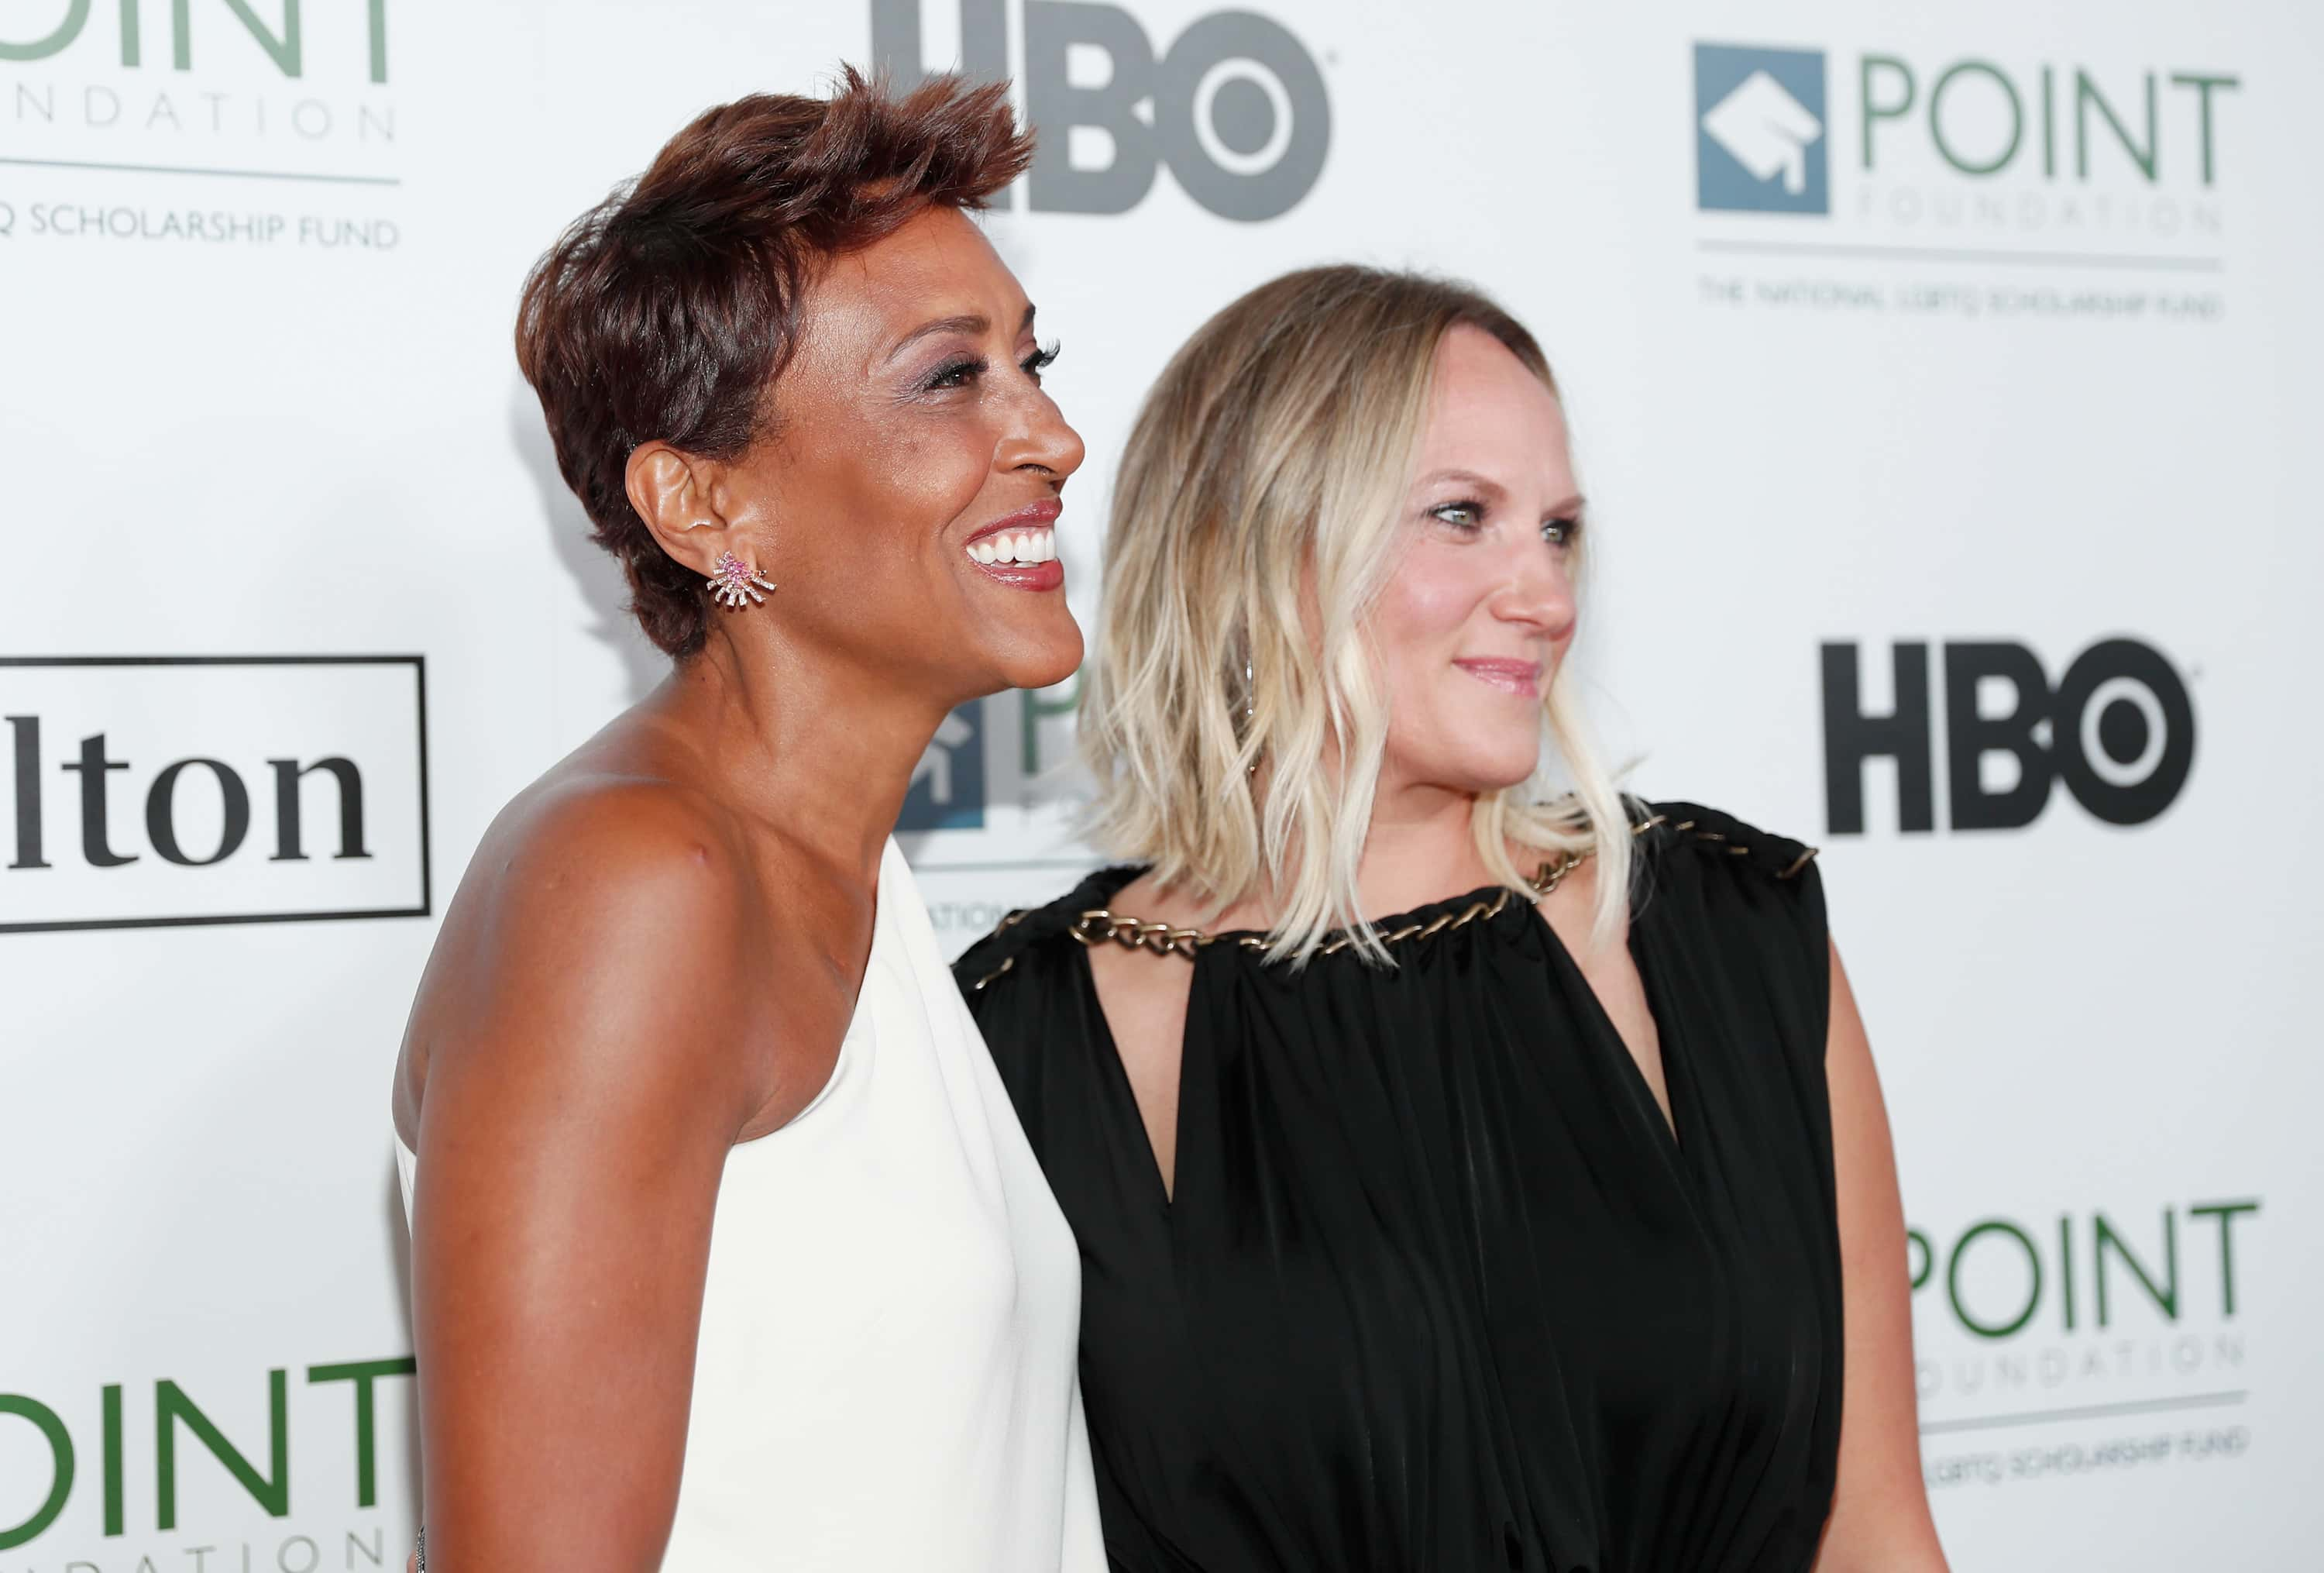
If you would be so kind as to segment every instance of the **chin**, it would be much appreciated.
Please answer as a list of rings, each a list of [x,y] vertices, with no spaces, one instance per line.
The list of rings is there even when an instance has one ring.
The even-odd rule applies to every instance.
[[[1520,785],[1532,777],[1539,761],[1538,748],[1513,748],[1461,761],[1466,790],[1483,796]]]
[[[1384,777],[1425,785],[1438,791],[1482,797],[1522,784],[1533,776],[1538,755],[1531,753],[1447,750],[1432,757],[1392,753],[1382,762]]]
[[[1080,668],[1084,652],[1084,641],[1078,626],[1069,616],[1064,619],[1064,629],[1053,633],[1046,630],[1041,637],[1028,640],[1006,655],[1001,663],[1007,687],[1030,689],[1046,689],[1064,681]]]

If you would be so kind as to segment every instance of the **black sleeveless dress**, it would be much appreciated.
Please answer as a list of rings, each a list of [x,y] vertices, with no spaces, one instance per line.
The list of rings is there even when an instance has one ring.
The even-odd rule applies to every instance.
[[[1676,1133],[1555,932],[1519,897],[1492,916],[1395,945],[1393,971],[1342,951],[1295,974],[1231,941],[1204,948],[1194,966],[1181,1073],[1175,1200],[1167,1197],[1072,925],[1138,872],[1111,868],[971,948],[954,968],[1083,1254],[1082,1380],[1111,1565],[1131,1573],[1717,1573],[1810,1568],[1831,1499],[1842,1393],[1841,1291],[1825,1075],[1829,967],[1822,893],[1806,849],[1693,805],[1665,803],[1638,841],[1643,868],[1629,941],[1660,1035]],[[1465,896],[1408,914],[1421,922],[1470,907]]]

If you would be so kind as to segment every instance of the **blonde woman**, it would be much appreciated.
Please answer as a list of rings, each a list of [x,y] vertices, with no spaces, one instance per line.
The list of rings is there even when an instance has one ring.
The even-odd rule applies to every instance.
[[[1701,807],[1626,803],[1579,736],[1564,671],[1584,530],[1556,383],[1528,332],[1477,292],[1423,278],[1338,266],[1276,280],[1220,312],[1175,358],[1143,408],[1117,486],[1102,628],[1081,717],[1103,843],[1130,860],[1003,928],[955,968],[1083,1254],[1082,1374],[1108,1550],[1116,1569],[1564,1570],[1941,1570],[1918,1466],[1903,1226],[1879,1087],[1806,848]],[[1563,796],[1536,775],[1546,754],[1563,769]]]

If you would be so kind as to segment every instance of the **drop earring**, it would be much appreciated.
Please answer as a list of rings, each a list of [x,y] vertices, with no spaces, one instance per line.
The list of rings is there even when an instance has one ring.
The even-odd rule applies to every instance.
[[[765,597],[761,591],[773,591],[779,587],[761,577],[757,569],[730,551],[722,554],[715,563],[713,571],[706,580],[713,598],[730,609],[742,609],[751,605],[763,605]]]
[[[1255,672],[1250,656],[1247,652],[1245,665],[1246,680],[1243,710],[1244,736],[1249,740],[1255,729],[1256,694],[1255,689]],[[1255,755],[1245,772],[1248,777],[1255,780],[1259,762]]]

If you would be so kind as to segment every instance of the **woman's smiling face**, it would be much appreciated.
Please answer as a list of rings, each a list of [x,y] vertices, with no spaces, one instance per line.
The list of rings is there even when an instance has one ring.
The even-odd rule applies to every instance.
[[[1430,786],[1464,794],[1487,792],[1524,782],[1538,763],[1544,732],[1543,698],[1574,635],[1576,610],[1571,571],[1582,517],[1562,407],[1555,393],[1489,333],[1465,324],[1448,331],[1437,348],[1430,404],[1397,540],[1400,554],[1367,621],[1391,706],[1380,791]]]
[[[773,434],[731,472],[727,520],[759,549],[761,571],[782,586],[775,605],[790,632],[889,680],[927,690],[947,705],[1003,689],[1047,687],[1070,674],[1081,661],[1082,635],[1066,606],[1055,536],[1065,482],[1082,464],[1084,446],[1040,384],[1049,356],[1034,339],[1034,308],[973,220],[952,208],[925,210],[878,243],[832,260],[819,271],[803,300],[798,350],[775,382]]]

